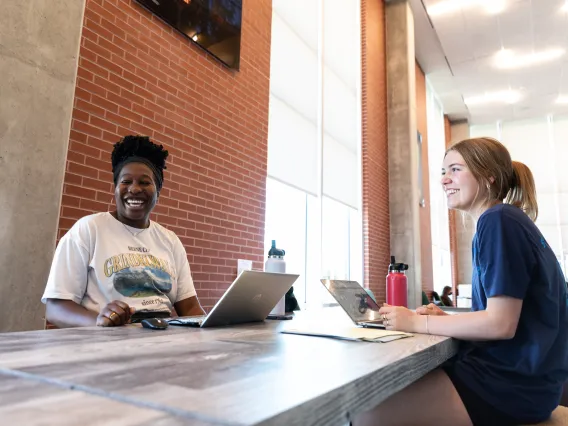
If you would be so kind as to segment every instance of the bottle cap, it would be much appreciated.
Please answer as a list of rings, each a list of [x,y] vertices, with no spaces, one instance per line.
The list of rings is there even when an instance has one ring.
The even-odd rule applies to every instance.
[[[273,240],[272,241],[271,247],[268,253],[268,257],[276,257],[280,258],[284,257],[285,253],[285,250],[276,248],[276,242],[277,241]]]
[[[408,270],[409,266],[408,264],[400,263],[396,263],[395,256],[391,256],[391,262],[389,265],[389,272],[400,272]]]

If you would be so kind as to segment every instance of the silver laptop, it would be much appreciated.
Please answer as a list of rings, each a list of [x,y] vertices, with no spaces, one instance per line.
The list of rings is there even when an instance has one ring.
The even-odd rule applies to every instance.
[[[169,324],[198,327],[224,326],[228,325],[252,322],[263,321],[280,300],[292,286],[299,276],[298,274],[273,273],[257,271],[242,271],[207,316],[171,318],[167,320]]]
[[[379,314],[380,308],[363,287],[355,281],[322,279],[321,282],[344,310],[356,325],[371,328],[386,328],[382,323],[382,319]]]

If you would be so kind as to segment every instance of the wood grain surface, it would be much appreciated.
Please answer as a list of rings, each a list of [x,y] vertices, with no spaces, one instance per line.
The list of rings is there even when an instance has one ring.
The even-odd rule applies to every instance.
[[[42,425],[75,426],[79,424],[85,424],[98,426],[117,425],[123,426],[140,425],[174,425],[211,425],[216,423],[200,422],[198,419],[172,415],[162,411],[121,402],[102,396],[94,395],[76,390],[65,389],[31,379],[10,375],[0,374],[0,421],[3,426],[16,425]]]
[[[88,328],[0,334],[0,373],[16,372],[27,380],[33,380],[62,389],[71,389],[144,409],[152,409],[181,419],[221,424],[338,425],[347,423],[354,414],[371,408],[441,364],[456,353],[457,342],[443,337],[420,335],[386,344],[343,341],[316,337],[280,334],[280,327],[291,325],[297,326],[299,319],[287,322],[268,322],[222,328],[200,329],[172,327],[164,331],[147,330],[135,325],[118,328]]]

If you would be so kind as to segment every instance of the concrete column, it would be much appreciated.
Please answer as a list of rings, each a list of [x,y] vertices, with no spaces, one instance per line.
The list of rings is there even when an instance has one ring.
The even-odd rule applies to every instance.
[[[458,284],[471,284],[472,268],[471,247],[473,236],[475,232],[474,224],[472,220],[469,216],[456,212],[456,222],[455,226],[458,263]],[[451,144],[470,138],[469,125],[467,121],[460,121],[462,122],[451,123]]]
[[[419,187],[419,147],[417,139],[416,108],[416,83],[413,15],[408,0],[394,0],[386,4],[387,84],[389,181],[390,227],[390,240],[391,254],[396,256],[397,260],[409,264],[408,279],[408,295],[409,307],[413,308],[421,304],[421,273],[419,203],[421,197]]]
[[[40,301],[46,282],[54,251],[72,111],[84,6],[84,0],[4,1],[0,20],[0,167],[0,332],[43,328],[45,310]]]

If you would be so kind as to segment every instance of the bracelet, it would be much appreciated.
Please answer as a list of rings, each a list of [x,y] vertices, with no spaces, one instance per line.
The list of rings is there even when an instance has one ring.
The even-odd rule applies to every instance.
[[[430,334],[429,329],[429,315],[426,315],[426,334]]]

